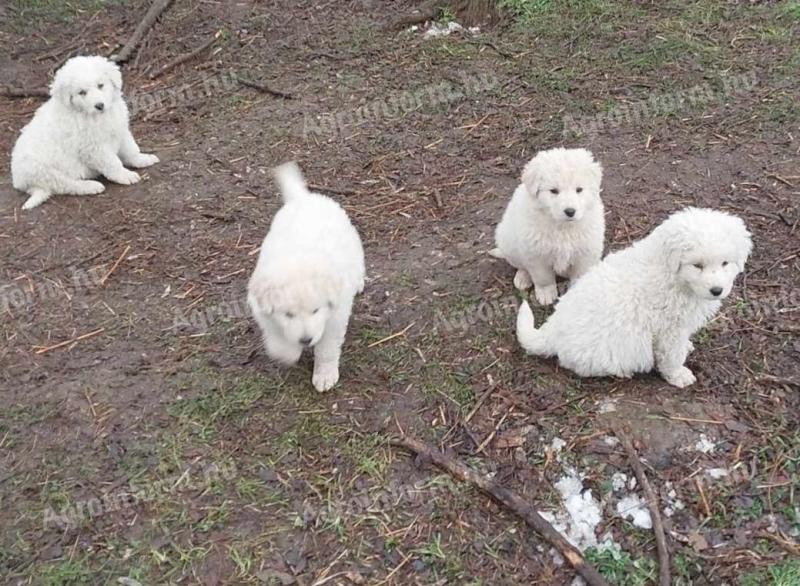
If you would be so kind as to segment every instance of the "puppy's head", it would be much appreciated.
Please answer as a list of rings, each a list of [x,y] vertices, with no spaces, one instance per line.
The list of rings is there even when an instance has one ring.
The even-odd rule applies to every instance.
[[[539,152],[523,169],[522,181],[531,198],[557,222],[571,222],[581,220],[589,209],[599,203],[602,177],[602,167],[588,150],[558,148]]]
[[[326,323],[339,300],[339,285],[336,279],[325,271],[308,270],[301,261],[280,270],[274,270],[265,275],[253,275],[248,288],[248,296],[254,311],[258,311],[276,326],[286,341],[297,345],[312,347],[318,343],[324,332]]]
[[[716,210],[693,208],[688,208],[672,215],[653,232],[661,248],[669,273],[673,274],[699,298],[710,300],[723,299],[730,294],[736,276],[742,271],[752,248],[751,236],[741,218]]]
[[[51,96],[66,106],[88,115],[102,116],[121,95],[122,85],[122,77],[118,66],[110,60],[100,56],[82,56],[69,59],[58,71],[55,76],[50,89]]]

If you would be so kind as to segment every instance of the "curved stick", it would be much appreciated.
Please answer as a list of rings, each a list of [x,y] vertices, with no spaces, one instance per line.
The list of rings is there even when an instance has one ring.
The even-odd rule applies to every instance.
[[[590,586],[608,586],[608,584],[599,572],[585,560],[581,552],[566,540],[551,524],[535,511],[533,507],[517,494],[484,477],[462,463],[447,456],[441,452],[433,449],[416,439],[405,436],[398,439],[391,440],[390,444],[404,448],[426,458],[463,481],[471,483],[503,504],[522,519],[557,550]]]

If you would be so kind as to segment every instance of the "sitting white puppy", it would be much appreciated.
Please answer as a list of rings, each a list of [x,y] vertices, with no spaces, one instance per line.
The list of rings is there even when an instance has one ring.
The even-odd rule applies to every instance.
[[[610,255],[584,275],[559,301],[552,316],[537,331],[530,306],[524,302],[517,315],[517,338],[528,353],[544,356],[557,356],[560,364],[582,376],[608,376],[629,377],[638,372],[648,372],[655,367],[667,382],[681,388],[695,383],[695,375],[683,364],[693,348],[690,337],[714,316],[731,290],[736,277],[743,269],[751,249],[751,236],[741,219],[723,212],[707,209],[688,208],[670,216],[649,235],[628,248]]]
[[[30,123],[23,129],[12,151],[11,164],[13,187],[30,195],[22,209],[31,209],[46,201],[54,194],[88,195],[102,193],[105,188],[103,184],[92,179],[101,175],[114,182],[127,185],[139,182],[140,176],[124,166],[138,168],[150,166],[160,161],[155,155],[141,153],[128,127],[128,110],[122,95],[122,77],[117,65],[102,56],[83,56],[70,59],[56,73],[50,89],[51,98],[38,109]]]
[[[573,282],[601,259],[605,227],[604,210],[600,195],[602,167],[588,150],[556,148],[540,152],[524,167],[522,181],[514,193],[496,230],[496,248],[489,254],[504,259],[517,269],[513,284],[519,289],[526,290],[533,284],[536,300],[543,305],[553,304],[558,295],[556,276],[567,277]]]
[[[265,349],[271,358],[289,365],[296,363],[305,347],[314,347],[313,385],[320,392],[330,390],[339,379],[339,360],[355,295],[363,290],[365,275],[364,255],[360,237],[344,211],[336,202],[320,194],[309,192],[299,169],[295,163],[288,163],[276,168],[274,173],[283,195],[284,204],[275,216],[262,244],[257,264],[248,286],[248,303],[255,319],[262,330]]]

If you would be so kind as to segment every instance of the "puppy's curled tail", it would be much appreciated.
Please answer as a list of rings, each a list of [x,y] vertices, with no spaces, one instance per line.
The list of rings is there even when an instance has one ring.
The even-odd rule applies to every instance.
[[[535,328],[535,322],[533,313],[528,303],[524,300],[519,309],[517,317],[516,328],[517,338],[520,344],[527,353],[540,355],[547,354],[545,342],[545,338],[541,331]]]
[[[274,168],[273,175],[281,191],[285,203],[288,203],[297,198],[307,195],[309,192],[305,180],[299,167],[293,160]]]

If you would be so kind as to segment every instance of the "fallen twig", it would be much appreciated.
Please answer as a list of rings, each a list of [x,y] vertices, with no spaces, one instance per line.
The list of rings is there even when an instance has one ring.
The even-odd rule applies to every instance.
[[[111,56],[111,60],[120,63],[126,62],[130,57],[133,52],[141,42],[148,31],[152,27],[159,17],[169,6],[172,0],[155,0],[131,36],[118,54]]]
[[[100,284],[102,287],[105,283],[110,276],[116,269],[130,250],[131,246],[128,245],[121,254],[113,265],[101,279]]]
[[[101,328],[94,331],[62,342],[52,346],[46,347],[34,347],[37,348],[35,352],[37,354],[42,354],[74,343],[94,336],[99,334],[105,331],[105,328]]]
[[[429,0],[413,14],[402,17],[397,20],[387,24],[384,28],[387,30],[398,30],[434,19],[443,5],[443,0]]]
[[[659,501],[648,480],[640,459],[630,438],[619,426],[613,430],[627,453],[629,462],[644,493],[647,505],[651,515],[657,548],[660,572],[660,586],[671,586],[669,551],[667,547],[664,529],[659,508]]]
[[[289,100],[295,99],[295,97],[291,94],[276,90],[269,87],[262,83],[236,76],[235,77],[236,81],[245,87],[249,87],[257,90],[263,93],[266,93],[278,97]]]
[[[46,88],[26,88],[2,87],[0,90],[0,95],[9,98],[29,98],[33,97],[40,98],[48,98],[50,94]]]
[[[607,582],[595,568],[587,563],[580,551],[571,544],[529,504],[518,495],[493,481],[479,474],[462,463],[438,451],[411,437],[405,436],[391,441],[392,445],[401,447],[420,455],[463,481],[471,483],[503,504],[520,517],[559,552],[590,586],[608,586]]]
[[[157,71],[150,75],[151,80],[155,79],[171,71],[178,66],[193,59],[205,51],[213,45],[219,37],[220,33],[219,31],[205,43],[189,53],[181,55],[176,58]]]
[[[413,322],[407,326],[407,327],[400,331],[385,337],[370,344],[366,347],[371,348],[380,345],[386,342],[401,336],[405,334],[416,322]]]
[[[351,189],[344,189],[324,186],[316,184],[308,184],[308,188],[313,191],[316,191],[326,193],[330,193],[338,195],[349,196],[358,194],[357,192]]]

